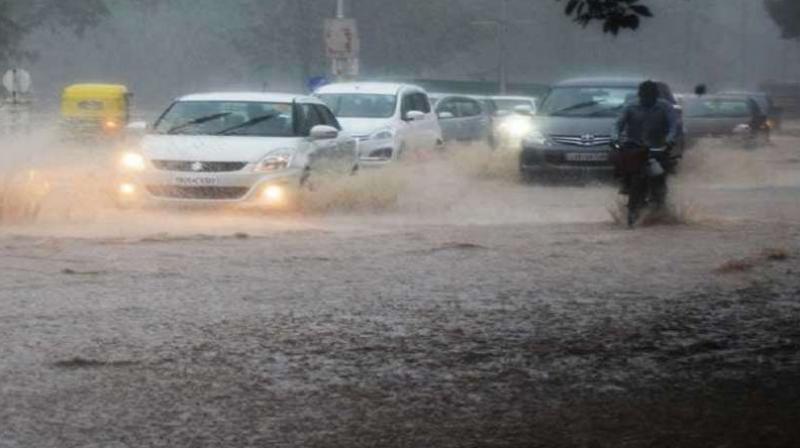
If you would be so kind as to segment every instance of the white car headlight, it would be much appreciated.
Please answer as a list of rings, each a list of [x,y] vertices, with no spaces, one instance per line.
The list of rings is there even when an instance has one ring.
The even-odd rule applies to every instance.
[[[385,128],[374,132],[369,136],[369,140],[389,140],[394,138],[395,134],[394,130],[390,128]]]
[[[120,160],[120,164],[123,169],[127,171],[144,171],[146,168],[146,163],[145,159],[142,155],[135,152],[127,152],[122,155]]]
[[[512,137],[521,138],[530,133],[533,129],[533,125],[529,118],[513,116],[509,118],[502,123],[501,128],[502,131]]]
[[[539,145],[547,145],[548,141],[547,137],[539,130],[532,126],[530,130],[527,134],[523,140],[524,144]]]
[[[255,169],[256,171],[265,172],[271,172],[280,171],[287,168],[291,165],[295,152],[294,150],[288,149],[279,150],[273,151],[258,163]]]

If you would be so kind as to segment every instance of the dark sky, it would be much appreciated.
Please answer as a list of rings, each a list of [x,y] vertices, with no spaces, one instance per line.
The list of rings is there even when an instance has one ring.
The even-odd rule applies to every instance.
[[[561,14],[563,5],[550,0],[510,0],[511,14],[518,22],[510,25],[510,75],[512,80],[548,83],[564,77],[597,74],[638,74],[666,80],[683,90],[701,81],[718,88],[753,87],[763,80],[796,78],[800,72],[800,45],[779,40],[779,32],[767,16],[759,0],[648,0],[657,17],[646,22],[638,33],[627,33],[615,38],[601,33],[598,26],[583,30]],[[250,0],[171,0],[154,13],[125,9],[119,10],[104,24],[80,38],[43,29],[30,37],[26,45],[40,56],[30,65],[40,102],[54,102],[61,87],[74,82],[96,81],[121,82],[130,85],[144,104],[161,105],[180,94],[211,89],[260,89],[266,84],[273,90],[298,90],[302,85],[296,66],[265,60],[257,64],[233,47],[230,41],[249,26],[277,26],[273,23],[254,23],[243,8],[235,7]],[[497,46],[493,31],[464,22],[464,26],[474,28],[475,43],[441,54],[437,62],[411,68],[420,77],[496,80]],[[498,0],[430,0],[459,2],[486,19],[497,18]],[[313,7],[332,11],[334,0],[311,0]],[[379,47],[403,36],[381,35],[372,44]],[[322,26],[316,19],[298,24],[297,29]],[[361,64],[367,72],[378,69],[365,59]],[[272,0],[259,0],[267,8]],[[314,42],[316,52],[323,44]]]

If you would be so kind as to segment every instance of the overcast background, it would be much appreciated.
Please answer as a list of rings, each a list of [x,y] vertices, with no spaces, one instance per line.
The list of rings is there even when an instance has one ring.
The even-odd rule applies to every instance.
[[[182,93],[213,89],[302,90],[306,76],[322,74],[326,71],[321,31],[323,18],[333,15],[335,0],[162,0],[153,8],[136,7],[112,0],[112,16],[80,37],[66,31],[41,28],[26,40],[25,47],[38,55],[34,61],[24,63],[33,73],[39,104],[55,103],[60,89],[69,83],[94,81],[125,83],[135,91],[140,104],[157,106]],[[795,42],[781,40],[779,32],[766,13],[761,0],[647,0],[657,17],[646,22],[638,33],[624,32],[618,37],[601,34],[598,24],[583,30],[563,15],[563,4],[548,0],[510,0],[512,29],[510,75],[511,81],[549,83],[564,77],[593,74],[639,74],[667,80],[680,91],[702,81],[715,88],[756,87],[761,81],[797,79],[800,48]],[[485,80],[497,79],[498,47],[494,29],[473,22],[499,18],[499,0],[350,0],[349,13],[360,19],[363,76]]]

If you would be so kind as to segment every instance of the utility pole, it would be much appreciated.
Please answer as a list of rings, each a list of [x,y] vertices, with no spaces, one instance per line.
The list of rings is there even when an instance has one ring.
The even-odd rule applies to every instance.
[[[337,0],[337,7],[336,18],[339,19],[344,19],[345,17],[345,9],[344,0]]]
[[[485,26],[491,26],[496,28],[498,48],[499,48],[498,78],[499,86],[499,93],[503,95],[508,93],[509,76],[508,61],[508,37],[511,24],[530,24],[534,22],[530,20],[511,20],[509,12],[509,0],[502,0],[501,13],[501,18],[497,20],[474,21],[472,25]]]
[[[741,58],[741,69],[742,71],[741,76],[742,88],[744,89],[748,88],[748,79],[749,69],[748,65],[749,53],[748,49],[749,39],[748,33],[749,29],[749,0],[742,0],[741,10],[742,14],[742,20],[741,31],[742,35],[741,50],[742,51]]]

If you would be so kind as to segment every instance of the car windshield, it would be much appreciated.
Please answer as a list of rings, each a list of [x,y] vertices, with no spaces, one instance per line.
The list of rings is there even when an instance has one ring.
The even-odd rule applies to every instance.
[[[344,118],[388,118],[394,115],[396,108],[396,96],[392,95],[372,94],[319,94],[319,98],[326,103],[337,117]]]
[[[750,109],[746,100],[734,99],[691,99],[684,102],[684,116],[692,118],[738,118],[750,116]]]
[[[180,101],[173,104],[158,121],[154,127],[154,132],[158,134],[189,135],[228,135],[270,137],[289,137],[296,136],[293,123],[292,104],[288,103],[213,101]]]
[[[552,90],[543,101],[539,111],[539,115],[579,117],[613,117],[619,114],[626,102],[636,99],[637,87],[557,87]]]

